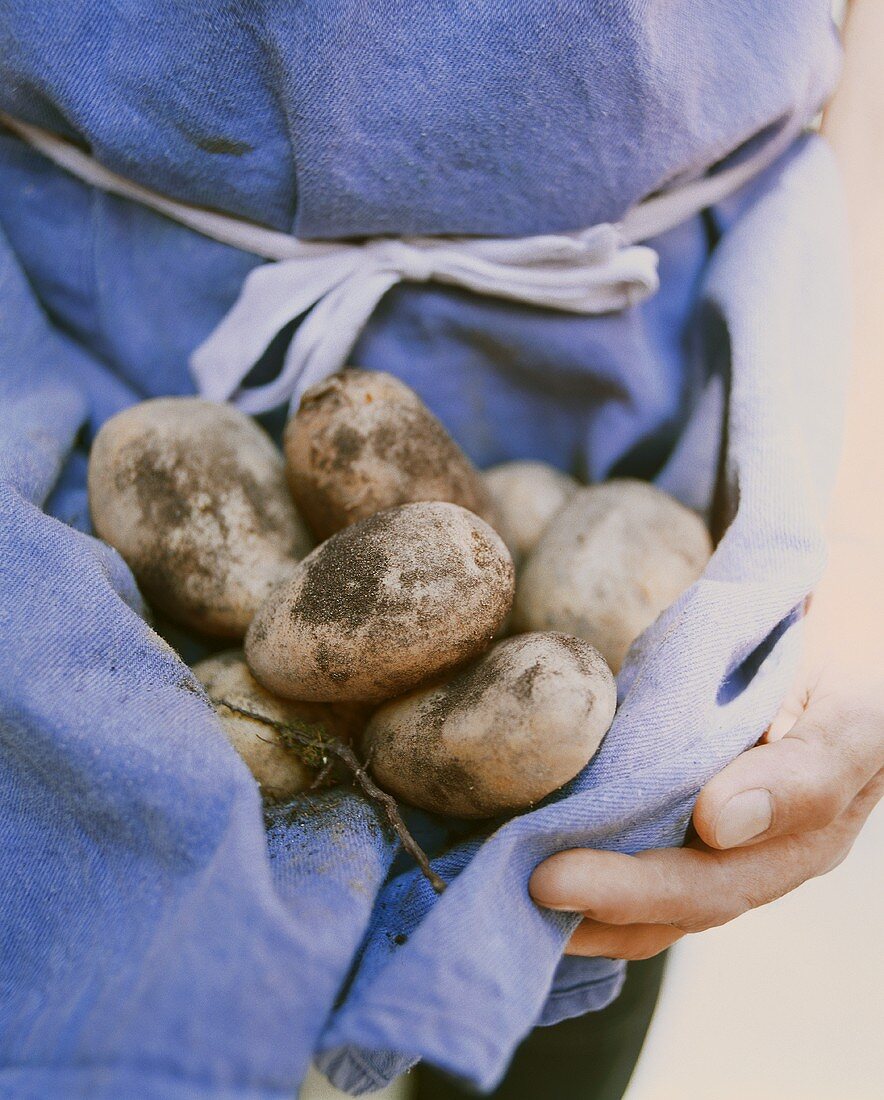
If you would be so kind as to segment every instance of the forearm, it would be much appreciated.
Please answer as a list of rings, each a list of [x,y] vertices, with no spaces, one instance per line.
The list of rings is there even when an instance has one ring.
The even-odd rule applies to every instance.
[[[834,543],[859,543],[884,553],[884,431],[880,420],[884,414],[884,140],[884,69],[880,66],[884,51],[884,5],[878,0],[852,0],[845,29],[845,67],[841,83],[825,114],[821,131],[835,151],[844,184],[849,227],[854,308],[853,365],[846,408],[844,449],[830,519],[830,533]]]

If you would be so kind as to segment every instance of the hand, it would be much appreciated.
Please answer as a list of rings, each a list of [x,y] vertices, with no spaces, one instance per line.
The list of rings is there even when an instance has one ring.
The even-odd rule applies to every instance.
[[[541,906],[584,913],[567,949],[569,954],[634,959],[650,958],[686,934],[723,924],[748,910],[775,900],[810,878],[824,874],[842,862],[866,818],[884,792],[884,661],[880,639],[880,558],[849,547],[815,596],[808,615],[806,659],[796,686],[759,745],[740,756],[707,784],[698,798],[692,819],[697,837],[684,848],[646,851],[633,856],[594,850],[563,851],[539,864],[531,878],[530,893]]]

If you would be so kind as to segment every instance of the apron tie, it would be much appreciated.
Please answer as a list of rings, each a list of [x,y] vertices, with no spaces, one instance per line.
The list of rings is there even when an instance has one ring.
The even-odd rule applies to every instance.
[[[619,223],[603,223],[576,232],[516,238],[444,237],[372,238],[361,242],[307,241],[230,216],[171,199],[114,173],[63,138],[0,113],[0,123],[66,170],[93,186],[137,202],[218,241],[276,262],[260,265],[247,276],[236,302],[212,333],[191,355],[190,365],[199,393],[212,400],[230,401],[249,414],[265,412],[290,399],[295,406],[304,390],[342,367],[383,295],[400,282],[426,283],[431,281],[526,305],[585,315],[617,312],[649,298],[659,287],[657,252],[640,242],[656,237],[738,190],[777,159],[805,127],[799,114],[776,126],[749,154],[731,166],[658,194],[634,206]],[[301,316],[278,376],[267,384],[248,388],[242,383],[280,331]]]
[[[305,389],[342,367],[381,298],[399,282],[437,282],[534,306],[584,314],[617,311],[648,297],[658,288],[657,252],[643,245],[625,246],[616,226],[600,225],[578,234],[500,240],[420,238],[371,240],[365,244],[332,244],[321,257],[312,252],[258,267],[248,274],[236,303],[215,330],[193,353],[190,366],[201,393],[212,400],[231,400],[246,412],[257,414],[291,398],[296,402]],[[282,327],[303,315],[277,377],[265,385],[244,389],[242,382]]]

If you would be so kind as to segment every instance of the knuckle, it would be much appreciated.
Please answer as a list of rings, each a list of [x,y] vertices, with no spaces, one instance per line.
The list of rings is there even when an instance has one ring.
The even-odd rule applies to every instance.
[[[757,858],[751,865],[742,869],[741,873],[733,875],[730,881],[723,884],[720,893],[720,900],[715,922],[716,926],[726,923],[768,903],[779,895],[776,888],[776,877],[771,874],[772,869],[767,860]]]
[[[684,903],[683,890],[679,887],[677,878],[665,867],[659,864],[654,864],[654,879],[653,888],[655,896],[661,900],[663,908],[669,911],[678,909]]]
[[[826,834],[815,833],[810,835],[798,835],[786,838],[779,844],[775,853],[759,858],[758,864],[751,868],[751,874],[737,886],[736,897],[740,910],[736,915],[767,905],[795,889],[814,875],[820,863],[821,846],[818,838]]]
[[[838,719],[833,725],[838,728],[830,728],[830,736],[833,741],[839,742],[843,736],[845,729],[868,730],[884,730],[884,690],[878,687],[864,684],[853,691],[841,702]]]
[[[797,807],[801,812],[807,828],[820,828],[835,818],[843,807],[845,800],[845,792],[830,777],[819,774],[808,777],[803,789],[799,795]]]
[[[713,903],[682,922],[680,926],[684,931],[692,933],[704,931],[724,925],[753,908],[757,907],[756,893],[752,891],[744,891],[730,886],[721,891]]]
[[[781,804],[781,814],[786,825],[796,817],[805,829],[814,829],[823,827],[839,814],[850,797],[850,789],[816,752],[805,754],[804,766],[798,766],[793,771]],[[774,828],[777,823],[777,814],[775,809]]]
[[[809,711],[796,730],[796,740],[819,755],[830,772],[843,775],[851,780],[884,763],[884,679],[878,685],[863,681],[852,684],[847,689],[841,687],[822,700],[822,705]]]
[[[752,910],[759,908],[773,900],[772,892],[753,887],[739,890],[735,895],[732,915],[727,919],[734,919]]]
[[[730,918],[723,916],[719,913],[706,913],[699,915],[694,915],[683,919],[677,922],[676,927],[688,934],[698,933],[720,925],[727,922]]]
[[[674,923],[677,928],[686,933],[697,933],[726,923],[738,914],[737,909],[730,890],[723,890],[713,898],[697,899],[689,912],[683,913],[679,919]]]
[[[849,854],[852,848],[852,843],[847,843],[840,846],[829,853],[827,858],[823,860],[813,877],[821,877],[833,871],[842,864]]]
[[[812,856],[813,864],[808,868],[806,878],[820,877],[830,872],[839,866],[851,851],[856,837],[856,830],[851,822],[841,820],[820,836],[818,843],[814,845]]]

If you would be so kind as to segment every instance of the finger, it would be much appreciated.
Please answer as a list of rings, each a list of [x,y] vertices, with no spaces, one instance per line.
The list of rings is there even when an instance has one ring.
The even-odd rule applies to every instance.
[[[615,926],[584,919],[575,931],[566,948],[566,954],[588,957],[607,957],[634,961],[653,957],[669,947],[685,934],[682,930],[666,925],[637,925]]]
[[[800,694],[796,692],[789,695],[784,702],[761,739],[763,743],[771,743],[779,740],[792,730],[796,723],[803,715],[809,700],[808,693]]]
[[[838,817],[881,768],[884,756],[884,712],[876,703],[845,703],[843,696],[825,695],[811,697],[805,710],[781,739],[761,745],[742,754],[708,783],[699,796],[692,820],[700,838],[711,847],[725,849],[782,836],[820,829]]]
[[[646,851],[633,856],[579,849],[558,853],[539,865],[530,879],[530,891],[534,900],[545,907],[582,913],[594,920],[611,925],[666,924],[691,932],[723,924],[751,908],[770,902],[831,865],[839,840],[832,829],[831,844],[825,834],[812,834],[813,842],[791,837],[776,839],[765,845],[721,851],[695,847]]]
[[[584,849],[560,852],[538,865],[531,878],[529,888],[534,901],[545,907],[582,913],[601,923],[619,925],[644,924],[693,924],[705,918],[713,920],[718,914],[725,887],[720,867],[721,855],[689,848],[655,850],[632,855]]]

